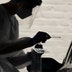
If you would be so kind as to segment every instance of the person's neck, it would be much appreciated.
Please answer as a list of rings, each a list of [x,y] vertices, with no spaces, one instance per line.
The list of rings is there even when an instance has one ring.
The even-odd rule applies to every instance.
[[[13,4],[9,2],[9,3],[2,4],[6,9],[10,15],[14,15],[16,10],[15,11],[15,6]]]

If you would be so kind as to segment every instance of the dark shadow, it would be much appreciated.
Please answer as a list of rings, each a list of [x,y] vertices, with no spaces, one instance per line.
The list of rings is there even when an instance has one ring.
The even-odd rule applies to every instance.
[[[55,72],[60,69],[60,68],[64,65],[57,62],[57,61],[52,58],[42,58],[42,72]],[[31,66],[30,64],[27,68],[28,72],[32,72],[29,70],[31,70]]]

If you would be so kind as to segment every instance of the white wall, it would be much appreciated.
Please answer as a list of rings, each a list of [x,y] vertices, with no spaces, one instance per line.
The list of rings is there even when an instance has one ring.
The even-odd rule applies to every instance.
[[[5,3],[11,0],[0,0],[0,5],[1,3]]]

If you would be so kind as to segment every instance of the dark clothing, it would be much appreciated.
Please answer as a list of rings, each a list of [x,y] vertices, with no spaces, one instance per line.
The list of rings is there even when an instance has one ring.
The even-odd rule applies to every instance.
[[[60,69],[60,68],[64,65],[57,62],[57,61],[51,58],[42,58],[42,72],[55,72]],[[31,72],[31,66],[30,64],[27,68],[28,72]]]

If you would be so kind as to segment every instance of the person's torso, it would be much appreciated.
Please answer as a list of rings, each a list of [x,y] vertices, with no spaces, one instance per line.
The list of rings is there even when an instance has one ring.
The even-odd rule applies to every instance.
[[[3,28],[7,30],[4,30],[5,36],[7,39],[5,40],[14,40],[18,38],[19,32],[18,33],[19,29],[18,30],[19,26],[18,28],[18,22],[16,18],[14,17],[16,16],[11,16],[4,7],[3,5],[0,5],[0,10],[2,10],[0,13],[2,14],[4,15],[0,16],[3,20],[3,26],[6,28]],[[1,12],[2,12],[3,13],[1,13]],[[2,30],[2,32],[3,32],[3,31]]]

